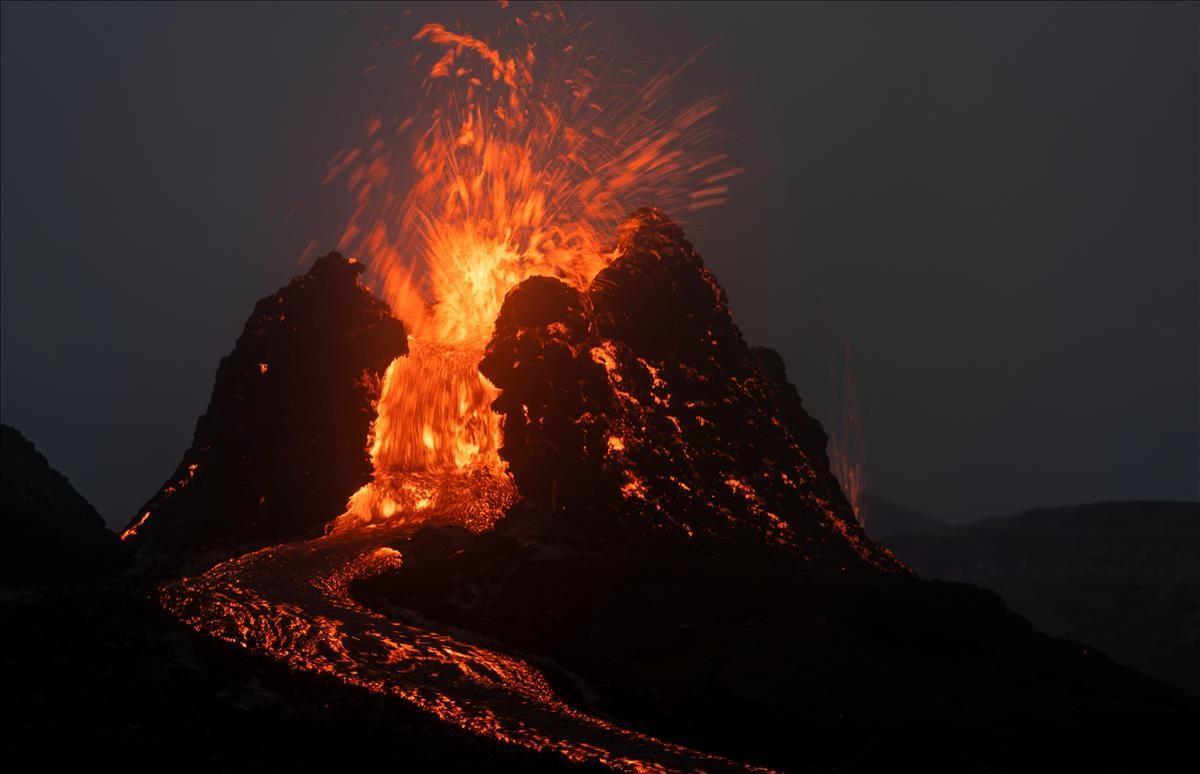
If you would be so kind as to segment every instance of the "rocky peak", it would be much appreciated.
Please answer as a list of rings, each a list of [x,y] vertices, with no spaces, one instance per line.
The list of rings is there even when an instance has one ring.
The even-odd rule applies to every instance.
[[[535,277],[514,288],[506,298],[480,370],[503,392],[494,407],[504,416],[502,454],[524,496],[594,523],[607,520],[710,541],[773,544],[837,567],[867,564],[892,571],[903,567],[862,533],[828,464],[825,432],[805,410],[776,352],[747,346],[730,313],[725,293],[677,225],[657,209],[636,211],[617,231],[618,257],[581,292],[553,278]]]
[[[169,479],[132,520],[123,537],[153,553],[194,553],[208,549],[263,545],[318,534],[323,524],[343,510],[348,497],[371,476],[366,444],[381,376],[394,358],[407,352],[406,328],[358,281],[364,266],[335,252],[319,258],[305,275],[297,277],[278,292],[258,301],[233,351],[220,362],[208,410],[197,422],[193,443]]]

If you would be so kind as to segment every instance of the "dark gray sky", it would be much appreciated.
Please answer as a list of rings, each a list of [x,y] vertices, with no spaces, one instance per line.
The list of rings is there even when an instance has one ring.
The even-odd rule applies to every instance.
[[[871,490],[945,518],[968,519],[1030,507],[1109,499],[1200,497],[1200,260],[1198,246],[1198,5],[770,5],[704,4],[593,6],[598,36],[617,36],[630,57],[684,55],[713,42],[688,81],[698,88],[727,87],[734,95],[724,118],[734,156],[748,168],[729,203],[686,225],[695,244],[729,292],[736,319],[752,342],[778,348],[813,412],[823,418],[830,405],[831,352],[853,345]],[[331,250],[346,215],[344,194],[319,184],[331,153],[358,140],[363,122],[396,87],[361,71],[377,61],[383,24],[401,36],[423,21],[495,15],[493,7],[271,5],[66,5],[3,4],[2,311],[2,419],[25,432],[115,526],[124,522],[174,468],[206,403],[218,360],[230,350],[255,300],[286,283],[310,239]]]

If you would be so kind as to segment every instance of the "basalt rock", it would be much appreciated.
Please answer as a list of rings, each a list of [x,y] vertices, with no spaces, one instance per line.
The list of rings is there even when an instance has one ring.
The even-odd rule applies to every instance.
[[[193,442],[171,477],[134,517],[125,533],[126,539],[151,553],[174,555],[259,546],[318,534],[325,523],[342,511],[349,496],[370,478],[372,467],[365,447],[381,376],[393,359],[408,352],[405,327],[357,280],[363,265],[333,252],[317,260],[309,272],[257,303],[232,353],[221,361],[207,412],[197,421]]]
[[[618,484],[604,458],[605,442],[610,415],[616,408],[603,366],[587,355],[592,339],[584,297],[575,289],[550,277],[533,277],[509,292],[496,323],[495,332],[480,370],[503,391],[492,407],[504,417],[502,453],[525,499],[577,507],[599,501]]]
[[[732,318],[724,292],[676,224],[658,210],[640,209],[618,231],[618,257],[582,292],[550,277],[528,279],[508,294],[480,370],[503,392],[494,407],[504,418],[502,451],[523,497],[592,524],[607,518],[631,526],[728,543],[756,542],[782,546],[840,567],[852,565],[899,571],[903,567],[864,535],[828,465],[825,431],[806,411],[776,352],[748,346]]]
[[[0,509],[4,513],[5,537],[0,546],[0,586],[22,587],[65,584],[96,580],[114,575],[129,564],[130,555],[104,523],[100,515],[19,431],[7,425],[0,425]]]

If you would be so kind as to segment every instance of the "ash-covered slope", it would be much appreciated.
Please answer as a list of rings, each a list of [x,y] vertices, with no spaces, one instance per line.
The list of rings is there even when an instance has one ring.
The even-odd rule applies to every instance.
[[[18,430],[0,423],[0,510],[4,514],[5,535],[0,544],[0,586],[58,585],[112,576],[129,564],[130,555],[104,523],[100,515]]]
[[[142,508],[126,530],[125,539],[153,553],[192,554],[216,547],[252,547],[318,534],[323,524],[342,510],[349,496],[371,477],[371,465],[365,448],[381,375],[393,359],[407,352],[406,328],[358,282],[363,266],[332,252],[317,260],[309,272],[257,303],[232,353],[221,361],[207,412],[197,421],[193,443],[171,477]]]
[[[503,392],[494,407],[504,416],[502,453],[524,498],[559,509],[581,529],[618,523],[705,541],[765,543],[793,549],[804,559],[843,567],[865,563],[880,569],[901,570],[900,563],[865,537],[828,465],[825,431],[805,410],[794,387],[787,382],[782,359],[772,350],[748,347],[732,319],[724,292],[679,228],[660,211],[643,208],[625,222],[618,233],[618,257],[582,292],[548,276],[529,279],[509,292],[480,370]]]

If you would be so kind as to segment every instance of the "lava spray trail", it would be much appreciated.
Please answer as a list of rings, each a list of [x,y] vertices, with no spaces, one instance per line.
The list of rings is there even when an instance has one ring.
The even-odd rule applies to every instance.
[[[853,373],[853,352],[850,345],[846,343],[843,362],[834,366],[831,372],[832,394],[834,404],[829,423],[830,428],[829,457],[832,471],[838,480],[860,525],[866,525],[865,446],[862,431],[860,411]]]

